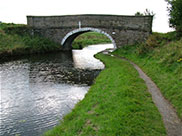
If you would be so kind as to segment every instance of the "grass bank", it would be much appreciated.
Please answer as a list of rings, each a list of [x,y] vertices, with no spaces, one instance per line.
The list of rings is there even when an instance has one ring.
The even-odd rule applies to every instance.
[[[111,41],[108,37],[103,34],[102,34],[95,32],[90,32],[82,34],[75,39],[72,44],[72,47],[75,49],[81,49],[89,45],[100,44],[107,43],[111,43]]]
[[[49,131],[44,135],[49,136],[87,136],[91,135],[98,136],[127,136],[135,136],[133,135],[142,136],[161,136],[166,135],[165,129],[160,115],[156,107],[152,101],[151,95],[148,92],[145,84],[143,80],[139,78],[137,71],[129,63],[114,57],[113,57],[100,54],[96,57],[100,59],[106,64],[106,69],[102,71],[96,79],[94,84],[93,84],[83,100],[78,103],[72,111],[72,112],[65,116],[63,121],[56,127],[52,130]]]
[[[146,74],[155,82],[160,89],[165,98],[169,100],[172,104],[176,110],[180,118],[182,119],[182,39],[176,38],[176,34],[175,32],[171,32],[166,34],[154,33],[150,36],[146,42],[142,44],[138,44],[124,47],[115,51],[114,54],[125,57],[129,59],[141,67]]]
[[[32,36],[30,33],[31,28],[25,25],[12,24],[0,23],[0,58],[2,59],[11,56],[18,56],[36,53],[42,53],[61,50],[61,48],[60,44],[58,44],[48,39],[41,37],[37,35]]]

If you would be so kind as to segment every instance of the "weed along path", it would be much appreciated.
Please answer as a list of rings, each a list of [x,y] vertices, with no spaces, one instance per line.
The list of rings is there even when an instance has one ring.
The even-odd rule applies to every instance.
[[[127,58],[120,57],[116,55],[110,55],[121,59],[127,61],[134,66],[134,67],[138,72],[140,76],[145,82],[147,86],[148,90],[152,96],[153,101],[157,107],[162,116],[163,120],[167,133],[168,136],[182,136],[182,123],[180,119],[178,117],[175,110],[169,102],[164,98],[159,89],[153,81],[144,73],[140,67],[139,67],[134,63],[126,59]]]

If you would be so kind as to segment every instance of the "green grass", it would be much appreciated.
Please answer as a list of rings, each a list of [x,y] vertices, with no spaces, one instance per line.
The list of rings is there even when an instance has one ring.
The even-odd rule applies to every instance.
[[[36,35],[34,36],[30,35],[30,30],[31,28],[25,25],[9,24],[1,23],[0,26],[0,56],[1,58],[10,56],[19,55],[23,55],[35,53],[42,53],[54,51],[57,51],[61,49],[61,45],[54,42],[50,40]]]
[[[126,46],[122,48],[115,51],[114,54],[125,57],[129,59],[141,67],[148,76],[152,78],[152,79],[157,85],[160,89],[165,98],[169,100],[176,110],[178,115],[182,120],[182,39],[177,39],[175,36],[175,32],[172,33],[164,34],[155,33],[151,35],[145,43],[136,45]]]
[[[110,39],[106,36],[103,34],[102,34],[95,32],[88,32],[83,34],[82,34],[75,39],[72,44],[73,49],[81,49],[89,45],[97,44],[110,43],[111,43]]]
[[[95,82],[91,87],[83,100],[78,103],[72,111],[72,112],[65,116],[63,121],[57,126],[52,130],[49,131],[44,135],[49,136],[112,136],[161,136],[166,135],[165,129],[160,115],[155,105],[152,101],[151,95],[148,92],[145,84],[143,80],[139,76],[137,72],[132,65],[125,61],[109,56],[101,54],[96,56],[101,59],[106,65],[106,69],[102,71],[98,77],[96,78]]]

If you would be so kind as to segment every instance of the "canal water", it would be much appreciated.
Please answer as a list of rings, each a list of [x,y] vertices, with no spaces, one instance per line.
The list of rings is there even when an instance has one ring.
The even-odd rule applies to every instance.
[[[94,58],[94,54],[106,49],[107,48],[113,48],[113,44],[106,44],[104,45],[95,45],[89,46],[81,50],[75,50],[68,52],[63,52],[51,54],[39,55],[29,57],[24,59],[14,60],[0,64],[0,136],[40,136],[46,131],[52,128],[57,125],[64,115],[71,111],[76,103],[83,99],[89,88],[92,83],[101,70],[105,68],[102,62]]]

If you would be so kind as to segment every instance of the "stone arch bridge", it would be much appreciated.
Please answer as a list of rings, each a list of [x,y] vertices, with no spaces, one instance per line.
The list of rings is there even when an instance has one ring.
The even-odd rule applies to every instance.
[[[114,45],[115,48],[118,48],[124,45],[131,44],[144,41],[149,35],[152,31],[152,24],[153,16],[132,16],[110,15],[93,15],[87,14],[89,15],[76,15],[54,16],[27,16],[27,24],[32,27],[33,27],[33,29],[32,34],[37,33],[50,39],[54,41],[62,44],[64,49],[67,50],[71,50],[72,46],[71,45],[74,39],[81,34],[84,33],[92,31],[104,34],[105,35],[109,38]]]

